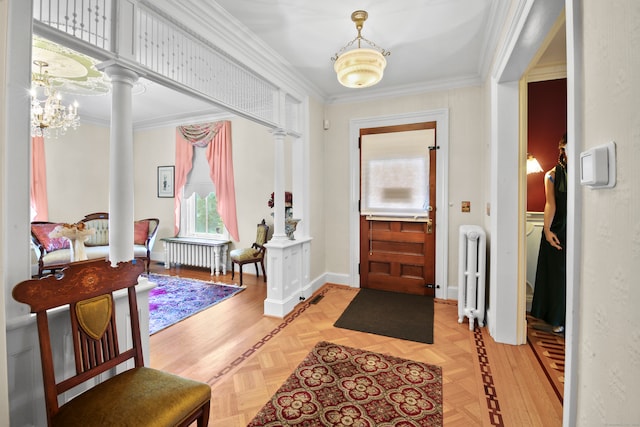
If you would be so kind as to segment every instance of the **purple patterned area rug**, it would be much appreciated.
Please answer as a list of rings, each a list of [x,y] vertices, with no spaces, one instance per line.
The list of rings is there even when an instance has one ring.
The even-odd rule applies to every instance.
[[[245,288],[233,285],[209,282],[172,276],[150,274],[148,280],[158,285],[149,292],[149,334],[151,335],[237,294]]]

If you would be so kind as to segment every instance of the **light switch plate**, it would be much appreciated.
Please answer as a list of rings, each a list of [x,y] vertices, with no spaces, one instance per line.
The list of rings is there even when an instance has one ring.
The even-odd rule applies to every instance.
[[[611,188],[616,185],[616,148],[615,144],[612,140],[611,142],[592,148],[580,154],[580,183],[594,189]]]

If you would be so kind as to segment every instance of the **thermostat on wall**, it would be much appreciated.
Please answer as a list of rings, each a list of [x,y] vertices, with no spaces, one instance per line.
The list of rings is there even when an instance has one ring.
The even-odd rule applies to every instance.
[[[611,188],[615,186],[616,182],[616,153],[615,144],[613,141],[606,144],[592,148],[580,154],[580,180],[581,184],[593,188]]]

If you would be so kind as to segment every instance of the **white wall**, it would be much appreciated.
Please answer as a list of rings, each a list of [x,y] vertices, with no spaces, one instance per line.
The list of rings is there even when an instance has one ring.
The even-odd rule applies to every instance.
[[[459,226],[465,224],[483,225],[484,208],[487,202],[485,157],[487,153],[486,126],[483,105],[485,105],[484,92],[480,86],[409,96],[381,101],[352,104],[335,104],[327,106],[326,114],[331,123],[331,129],[325,133],[325,198],[324,209],[327,245],[331,250],[326,250],[326,271],[334,273],[349,274],[349,220],[349,120],[356,118],[365,118],[420,111],[436,110],[445,108],[449,110],[449,163],[448,168],[449,194],[449,206],[437,206],[439,210],[447,210],[449,219],[448,278],[449,285],[457,286],[457,262]],[[461,201],[471,201],[471,213],[461,213]]]
[[[583,217],[582,238],[582,266],[578,315],[581,334],[578,340],[578,426],[619,425],[637,425],[640,419],[640,408],[637,397],[640,393],[640,332],[637,327],[640,290],[637,273],[640,260],[640,222],[637,217],[640,210],[640,174],[638,166],[640,162],[640,53],[640,2],[633,0],[620,0],[613,2],[583,2],[584,80],[583,134],[585,147],[589,148],[614,140],[617,145],[617,185],[614,189],[598,190],[584,189],[581,209]]]
[[[7,351],[0,351],[0,425],[9,425],[9,418],[8,380],[7,373]],[[0,52],[6,52],[8,32],[8,1],[4,0],[0,0]],[[5,295],[6,294],[4,280],[0,284],[0,348],[6,349],[6,336]],[[1,89],[0,94],[1,115],[0,113],[0,129],[6,129],[6,116],[3,109],[8,102],[5,91]],[[0,59],[0,87],[6,87],[6,71],[7,63],[5,54],[1,54]],[[6,159],[4,154],[7,141],[5,132],[0,132],[0,165],[4,171]],[[4,202],[5,198],[4,186],[0,186],[0,224],[5,224],[5,216],[6,206]],[[0,271],[5,271],[5,246],[3,242],[0,242]]]

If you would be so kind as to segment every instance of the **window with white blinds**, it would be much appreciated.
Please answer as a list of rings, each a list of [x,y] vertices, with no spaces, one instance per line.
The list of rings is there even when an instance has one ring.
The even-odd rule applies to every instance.
[[[361,215],[379,216],[418,217],[427,215],[430,203],[429,196],[429,147],[435,145],[435,128],[379,134],[362,135],[361,143]]]

